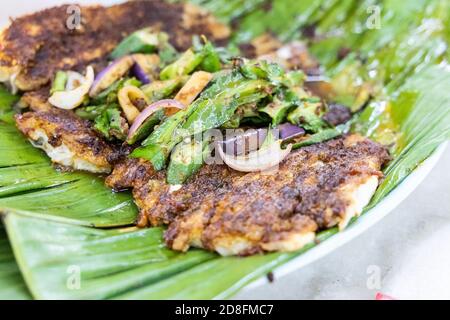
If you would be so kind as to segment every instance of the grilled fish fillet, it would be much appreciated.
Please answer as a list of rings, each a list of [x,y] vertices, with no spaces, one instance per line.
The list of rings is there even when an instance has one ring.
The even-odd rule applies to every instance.
[[[198,34],[204,34],[215,42],[225,40],[229,34],[228,28],[216,21],[212,16],[201,9],[187,4],[170,4],[157,0],[128,2],[110,7],[95,6],[81,7],[81,28],[74,30],[69,30],[66,25],[68,5],[48,9],[16,19],[0,34],[0,81],[7,81],[12,79],[13,85],[25,91],[19,103],[21,107],[27,107],[36,112],[23,114],[16,119],[19,129],[37,146],[45,150],[53,162],[76,169],[98,172],[108,172],[112,169],[107,158],[117,153],[114,146],[103,140],[92,128],[90,124],[80,119],[70,111],[57,110],[48,103],[49,91],[49,82],[57,70],[63,69],[83,71],[87,65],[93,65],[97,72],[106,65],[108,55],[123,38],[134,31],[143,27],[152,26],[167,32],[173,45],[178,49],[182,50],[191,46],[192,36]]]
[[[176,250],[185,251],[191,246],[200,247],[226,255],[245,255],[268,251],[290,251],[297,250],[315,239],[315,231],[339,225],[341,229],[345,227],[352,217],[359,215],[374,193],[382,176],[381,167],[389,158],[388,152],[381,146],[358,135],[350,135],[327,142],[307,147],[291,153],[280,165],[279,169],[272,174],[237,172],[223,165],[211,165],[203,166],[200,171],[178,190],[173,190],[165,182],[164,172],[155,172],[149,163],[142,160],[132,159],[116,166],[112,174],[107,179],[107,184],[114,189],[132,188],[135,200],[141,211],[139,226],[169,224],[164,237],[168,246]]]
[[[242,45],[241,50],[245,57],[250,57],[273,62],[280,64],[285,68],[291,70],[299,69],[304,71],[308,75],[317,75],[321,74],[320,64],[310,53],[305,43],[296,41],[284,44],[278,39],[272,35],[266,33],[254,39],[249,43]]]
[[[50,89],[48,86],[46,86],[39,89],[32,91],[25,92],[20,99],[19,104],[21,108],[29,108],[34,111],[50,111],[51,109],[55,109],[48,101]]]
[[[3,31],[0,36],[0,81],[6,81],[11,80],[15,86],[24,91],[35,90],[49,82],[58,69],[83,71],[87,65],[93,65],[97,72],[106,65],[108,55],[123,38],[134,31],[149,26],[153,26],[167,32],[170,36],[170,40],[176,48],[182,50],[191,46],[192,36],[198,34],[203,34],[216,43],[225,40],[229,35],[229,29],[224,25],[217,22],[212,16],[201,9],[187,4],[170,4],[161,0],[133,1],[109,7],[95,6],[89,6],[81,7],[81,27],[70,31],[66,23],[71,13],[67,13],[68,5],[51,8],[15,19],[8,28]]]
[[[108,160],[118,152],[114,147],[106,142],[94,131],[89,122],[81,119],[70,111],[54,108],[48,111],[28,112],[16,116],[16,124],[20,131],[31,141],[33,145],[44,150],[54,163],[79,170],[101,173],[107,173],[111,171],[112,167]]]

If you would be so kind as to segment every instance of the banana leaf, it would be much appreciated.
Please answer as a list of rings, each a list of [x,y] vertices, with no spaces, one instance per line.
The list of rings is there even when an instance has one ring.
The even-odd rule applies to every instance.
[[[26,282],[34,298],[41,299],[199,299],[226,298],[232,295],[246,284],[260,277],[282,263],[287,261],[304,251],[312,247],[313,243],[296,253],[281,253],[255,256],[246,258],[238,257],[222,258],[215,254],[202,250],[191,250],[186,253],[180,253],[167,249],[162,240],[162,228],[138,229],[134,228],[105,230],[73,225],[34,217],[19,211],[7,211],[4,221],[19,265]],[[333,229],[319,235],[322,241],[338,231]]]
[[[6,232],[2,224],[0,222],[0,300],[21,300],[30,299],[31,297],[17,265],[7,237]]]
[[[228,297],[250,282],[312,247],[313,243],[300,252],[260,255],[246,258],[234,257],[222,258],[203,251],[193,250],[185,255],[165,249],[161,239],[161,229],[157,228],[130,231],[119,229],[101,230],[55,221],[45,221],[45,215],[38,216],[23,212],[10,210],[6,212],[5,221],[14,251],[29,288],[35,298],[96,299],[106,298],[129,299],[203,299]],[[375,206],[394,188],[442,142],[450,137],[450,95],[443,90],[450,82],[450,73],[439,67],[433,67],[419,74],[406,83],[392,102],[392,109],[399,113],[391,112],[389,119],[401,127],[405,143],[397,146],[397,156],[386,170],[386,178],[369,206]],[[80,267],[83,285],[79,290],[67,289],[67,268],[72,266]],[[381,117],[387,114],[381,113],[378,118],[373,118],[372,131],[383,130]],[[323,241],[338,231],[333,229],[318,236]],[[405,99],[402,95],[413,98]],[[60,201],[67,200],[61,196]]]
[[[6,213],[4,220],[18,262],[30,290],[35,298],[42,299],[96,299],[109,298],[128,290],[169,277],[183,270],[217,257],[207,251],[193,250],[185,254],[180,254],[167,249],[164,245],[162,239],[162,230],[158,228],[135,230],[120,229],[104,230],[67,224],[21,214],[19,210]]]
[[[27,211],[31,214],[48,215],[58,220],[62,219],[77,224],[104,227],[122,226],[132,224],[136,218],[137,209],[128,193],[113,193],[104,185],[103,178],[84,173],[59,172],[52,167],[45,154],[31,145],[12,124],[0,121],[0,213],[10,208],[14,208]],[[16,101],[14,96],[6,92],[5,88],[0,88],[0,106]]]
[[[18,96],[10,94],[3,86],[0,86],[0,121],[3,121],[7,123],[13,123],[13,116],[14,112],[11,109],[11,105],[15,104],[18,100]]]
[[[0,168],[5,167],[11,167],[20,165],[37,163],[48,162],[45,157],[41,152],[25,141],[16,128],[11,124],[0,121],[0,135],[1,139],[0,146]],[[0,87],[0,92],[5,89]]]
[[[53,187],[39,190],[33,190],[0,198],[0,213],[12,208],[26,211],[31,215],[42,216],[59,221],[65,221],[80,225],[99,227],[112,227],[130,225],[135,221],[137,213],[137,209],[131,197],[128,193],[114,193],[109,189],[104,186],[104,182],[100,178],[87,175],[80,175],[80,179]],[[45,178],[43,178],[44,183],[50,182]],[[36,183],[42,181],[37,178]],[[23,168],[19,167],[16,169],[20,170]]]
[[[103,185],[101,177],[78,173],[61,173],[54,170],[42,153],[32,148],[11,124],[12,112],[4,106],[15,102],[16,98],[0,90],[0,176],[0,210],[3,214],[10,241],[24,279],[34,298],[49,299],[101,299],[105,298],[126,299],[227,298],[249,283],[314,246],[310,245],[298,252],[224,258],[199,250],[192,250],[185,254],[176,253],[166,249],[161,241],[163,229],[158,228],[141,230],[118,228],[105,230],[88,227],[120,227],[132,223],[136,215],[136,209],[129,194],[113,194]],[[194,0],[203,5],[221,9],[223,21],[238,21],[239,28],[234,37],[235,41],[245,41],[267,31],[275,32],[285,39],[299,38],[304,27],[314,23],[317,33],[326,36],[312,47],[332,76],[338,72],[341,64],[352,64],[351,56],[338,63],[336,59],[343,37],[330,34],[330,30],[341,21],[345,44],[360,51],[379,63],[380,76],[377,80],[383,86],[390,84],[389,90],[380,90],[367,108],[356,117],[353,129],[381,142],[396,141],[391,149],[394,159],[385,171],[386,177],[370,204],[369,208],[378,204],[445,140],[450,138],[450,96],[447,89],[450,84],[450,72],[444,67],[429,67],[441,61],[444,53],[439,50],[443,41],[449,39],[447,4],[443,1],[425,0],[402,3],[392,0],[357,1],[313,0],[298,1],[276,0],[267,7],[267,2],[249,1],[249,6],[239,11],[233,11],[240,1],[230,1],[222,8],[223,0]],[[383,7],[382,30],[365,30],[358,28],[367,15],[366,5],[378,4]],[[413,31],[420,31],[425,18],[440,21],[447,27],[429,34],[430,40],[419,37],[420,42],[408,49],[407,44]],[[17,274],[6,287],[22,288],[22,297],[28,296],[9,253],[6,260]],[[321,242],[329,238],[338,231],[332,228],[317,235]],[[365,65],[354,65],[356,72],[363,75],[369,72]]]
[[[369,208],[374,206],[380,201],[402,181],[424,160],[433,152],[440,143],[450,139],[450,92],[446,89],[450,83],[450,71],[446,68],[439,66],[433,66],[410,78],[400,90],[394,94],[390,101],[380,102],[375,102],[362,113],[355,130],[360,132],[374,139],[382,142],[386,139],[385,135],[391,136],[394,132],[398,132],[397,143],[392,146],[391,151],[393,159],[385,171],[386,178],[381,185],[373,198]],[[379,107],[384,110],[380,113]],[[361,132],[359,128],[364,128]]]

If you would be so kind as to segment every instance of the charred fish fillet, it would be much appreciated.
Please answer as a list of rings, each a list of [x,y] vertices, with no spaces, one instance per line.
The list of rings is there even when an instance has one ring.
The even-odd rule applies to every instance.
[[[55,108],[48,101],[50,90],[49,86],[45,86],[37,90],[25,92],[21,97],[18,105],[22,108],[29,108],[34,111],[49,111]]]
[[[140,226],[168,224],[165,239],[168,246],[176,250],[185,251],[191,246],[200,247],[226,255],[245,255],[268,251],[294,251],[313,241],[317,230],[338,226],[343,229],[351,218],[360,214],[363,208],[370,200],[382,176],[381,167],[389,158],[388,152],[381,146],[358,135],[350,135],[323,143],[303,148],[293,152],[281,163],[279,169],[272,174],[262,173],[243,173],[235,171],[223,165],[206,165],[178,190],[166,184],[163,173],[154,171],[149,163],[142,160],[129,160],[117,166],[107,180],[109,186],[116,189],[132,188],[135,200],[141,211]]]
[[[215,21],[213,17],[201,9],[187,4],[170,4],[158,0],[153,1],[134,1],[106,8],[99,6],[81,7],[81,27],[70,31],[66,26],[68,5],[49,9],[16,19],[0,36],[0,82],[12,79],[13,85],[25,91],[18,105],[27,107],[36,112],[17,117],[16,121],[19,128],[35,145],[45,150],[53,162],[76,169],[98,172],[108,172],[112,169],[107,158],[117,158],[117,148],[98,135],[89,123],[80,119],[70,111],[56,109],[49,104],[49,82],[57,70],[63,69],[83,71],[87,65],[94,65],[98,71],[106,65],[108,55],[125,36],[140,28],[151,26],[167,32],[173,45],[180,50],[190,47],[193,34],[204,34],[214,41],[225,40],[230,32],[225,26]]]
[[[101,173],[107,173],[111,171],[112,167],[109,162],[108,159],[118,152],[115,148],[103,140],[94,130],[89,122],[81,119],[75,115],[70,111],[53,108],[49,111],[28,112],[16,116],[16,124],[20,131],[31,141],[34,146],[44,150],[54,163],[75,169]]]
[[[106,65],[108,55],[124,37],[136,30],[146,27],[152,26],[166,32],[170,35],[170,40],[177,49],[184,50],[191,46],[192,36],[198,34],[205,34],[211,41],[218,42],[225,40],[229,35],[229,29],[224,25],[219,23],[209,14],[200,8],[187,4],[170,4],[160,0],[133,1],[109,7],[95,6],[79,6],[81,15],[81,25],[76,28],[67,28],[67,22],[71,14],[67,5],[52,8],[18,18],[12,21],[11,25],[0,34],[0,81],[10,81],[21,90],[26,91],[35,90],[49,82],[58,69],[83,71],[87,65],[93,65],[97,72]]]

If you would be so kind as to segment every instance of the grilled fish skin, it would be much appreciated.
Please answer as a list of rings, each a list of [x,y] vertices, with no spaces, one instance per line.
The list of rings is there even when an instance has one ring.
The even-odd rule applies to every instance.
[[[33,111],[49,111],[55,108],[48,101],[50,89],[48,86],[46,86],[39,89],[32,91],[25,92],[21,97],[19,101],[19,106],[24,109],[27,108],[31,109]]]
[[[48,100],[50,88],[48,84],[56,71],[61,69],[83,71],[87,65],[93,65],[97,72],[106,66],[108,55],[123,38],[134,31],[143,27],[152,26],[167,32],[173,45],[179,50],[183,50],[191,46],[192,35],[204,34],[214,41],[225,40],[229,34],[228,28],[218,22],[208,13],[197,7],[186,4],[170,4],[157,0],[128,2],[110,7],[95,6],[81,7],[81,29],[69,30],[66,26],[68,5],[52,8],[15,19],[9,27],[0,34],[0,81],[5,81],[13,77],[14,85],[25,91],[18,105],[24,108],[30,108],[35,113],[28,113],[17,117],[16,121],[19,128],[30,140],[40,142],[39,147],[45,150],[53,162],[76,169],[98,172],[109,172],[112,168],[107,158],[117,158],[117,147],[101,138],[88,122],[82,120],[70,111],[58,110],[49,104]]]
[[[339,225],[342,230],[353,216],[359,215],[372,196],[382,176],[381,166],[389,160],[389,155],[385,148],[359,135],[349,135],[340,138],[294,151],[281,163],[279,168],[274,174],[237,172],[223,165],[206,165],[178,190],[172,191],[170,186],[165,183],[164,172],[155,172],[149,163],[142,160],[133,159],[118,165],[107,179],[107,183],[110,187],[132,188],[135,200],[141,211],[139,226],[169,224],[164,238],[168,246],[176,250],[185,251],[191,246],[200,247],[226,255],[245,255],[268,251],[291,251],[299,249],[315,238],[315,231]]]
[[[81,25],[79,29],[69,30],[66,25],[68,5],[51,8],[15,19],[8,28],[4,30],[0,36],[0,81],[12,80],[19,89],[25,91],[35,90],[47,84],[58,69],[83,71],[87,65],[93,65],[97,72],[106,66],[108,55],[123,38],[134,31],[149,26],[153,26],[167,32],[170,36],[170,40],[177,49],[184,50],[191,46],[192,35],[199,34],[205,34],[212,42],[219,42],[227,39],[230,33],[229,28],[218,22],[209,14],[202,9],[189,4],[170,4],[161,0],[133,1],[108,7],[96,6],[81,6]]]
[[[226,190],[229,183],[234,177],[242,175],[241,173],[233,170],[224,165],[209,165],[205,166],[186,183],[182,187],[180,192],[173,192],[171,186],[166,183],[166,176],[164,171],[155,171],[150,162],[142,159],[128,159],[115,166],[111,175],[107,177],[106,184],[113,189],[117,191],[132,188],[134,198],[140,210],[140,216],[138,220],[138,226],[142,227],[169,224],[178,215],[189,209],[193,205],[197,204],[203,200],[208,194],[219,193],[223,190]]]
[[[20,131],[31,141],[33,145],[44,150],[54,163],[67,167],[71,167],[78,170],[82,170],[99,173],[109,173],[112,167],[107,159],[119,151],[118,149],[104,141],[94,130],[89,122],[81,119],[70,111],[54,108],[48,111],[27,112],[16,116],[16,124]]]

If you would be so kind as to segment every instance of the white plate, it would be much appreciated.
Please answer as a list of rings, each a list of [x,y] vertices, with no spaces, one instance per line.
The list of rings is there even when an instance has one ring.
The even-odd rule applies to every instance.
[[[426,177],[442,155],[447,143],[444,143],[425,161],[413,172],[394,190],[374,208],[362,216],[344,231],[334,236],[276,269],[274,273],[277,279],[289,273],[297,270],[316,260],[317,260],[355,238],[369,228],[379,221],[399,205]],[[98,1],[82,0],[71,1],[63,0],[43,0],[39,1],[29,0],[15,0],[13,4],[4,2],[0,6],[0,26],[7,25],[9,17],[15,17],[53,6],[72,2],[84,5],[89,4],[97,4],[108,5],[123,2],[123,0],[102,0]],[[268,282],[266,276],[261,278],[247,286],[244,290],[248,288],[254,288]]]
[[[38,1],[34,0],[15,0],[13,1],[1,1],[0,6],[0,26],[6,26],[10,17],[18,17],[25,14],[29,14],[47,8],[64,4],[72,3],[82,5],[96,5],[94,4],[111,5],[116,3],[125,2],[122,0],[99,0],[95,1],[89,0],[42,0]]]

